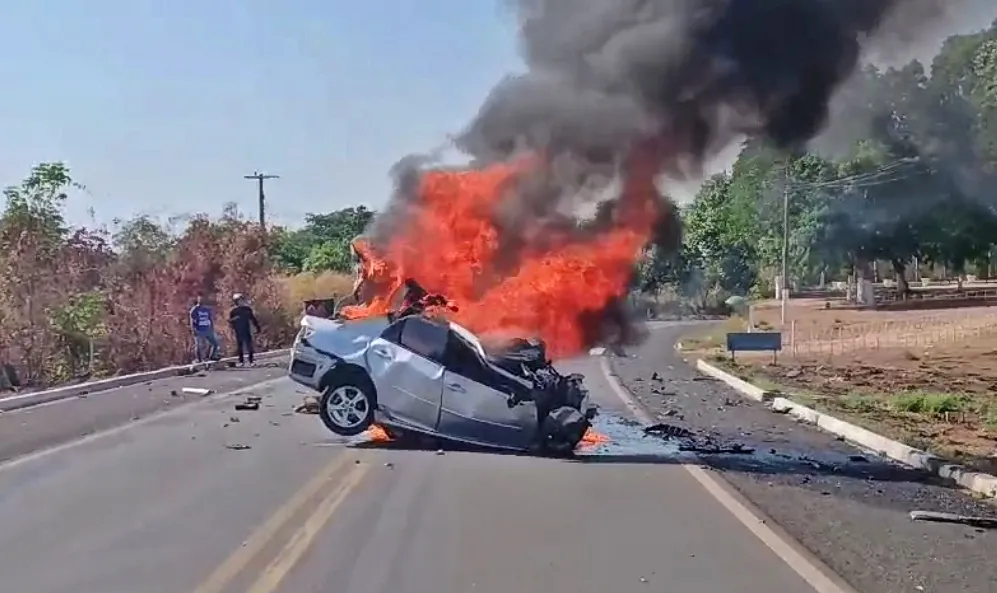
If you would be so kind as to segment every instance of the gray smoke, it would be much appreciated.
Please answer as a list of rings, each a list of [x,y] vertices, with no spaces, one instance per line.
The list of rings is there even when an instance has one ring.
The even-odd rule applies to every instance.
[[[579,196],[594,195],[606,200],[607,192],[581,190],[615,178],[622,159],[637,138],[654,136],[665,139],[670,149],[660,165],[663,176],[678,178],[697,176],[704,161],[744,135],[766,137],[779,147],[798,148],[819,133],[828,116],[828,103],[836,88],[853,72],[863,51],[875,45],[893,50],[910,44],[964,4],[980,0],[505,0],[518,17],[522,50],[528,72],[499,81],[470,125],[453,142],[482,166],[527,151],[541,151],[554,163],[512,193],[495,217],[511,251],[523,241],[515,235],[524,224],[564,226],[571,223],[570,207],[578,207]],[[398,183],[395,196],[370,233],[375,242],[389,237],[419,200],[414,189],[425,160],[408,157],[392,170]]]
[[[509,0],[520,17],[522,48],[529,72],[500,82],[458,142],[462,148],[483,161],[505,158],[519,149],[540,149],[555,153],[565,151],[599,161],[626,151],[636,135],[659,134],[666,136],[675,151],[662,169],[670,173],[676,162],[683,159],[695,166],[742,134],[766,136],[779,146],[792,148],[812,138],[826,122],[828,102],[834,90],[855,68],[864,45],[874,42],[891,47],[914,43],[919,35],[961,2],[939,0]]]
[[[959,4],[961,0],[506,0],[519,18],[522,52],[529,70],[499,82],[469,126],[454,141],[480,165],[504,160],[524,151],[540,152],[553,164],[511,192],[496,214],[504,254],[512,266],[526,238],[525,227],[566,226],[563,203],[597,180],[613,180],[634,143],[653,137],[668,148],[659,158],[661,174],[675,178],[697,174],[704,161],[742,135],[765,137],[779,147],[797,150],[825,126],[831,95],[856,67],[864,47],[878,42],[894,47],[916,41],[918,33]],[[400,182],[395,198],[371,232],[375,244],[420,201],[411,189],[419,171],[410,164],[395,171]],[[581,234],[601,227],[596,225],[577,225]],[[677,236],[656,238],[674,246]]]

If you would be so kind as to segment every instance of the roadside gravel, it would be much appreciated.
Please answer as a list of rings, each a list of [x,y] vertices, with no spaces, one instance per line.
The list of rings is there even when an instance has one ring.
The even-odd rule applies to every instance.
[[[945,511],[962,514],[996,516],[997,507],[945,486],[923,474],[897,466],[856,449],[839,440],[747,400],[722,383],[704,378],[673,349],[690,324],[663,324],[642,346],[632,349],[627,357],[611,358],[611,367],[631,393],[658,419],[755,448],[754,455],[704,457],[704,463],[718,470],[731,484],[862,593],[979,593],[992,590],[997,578],[997,530],[985,531],[962,526],[911,522],[909,512],[915,510]]]

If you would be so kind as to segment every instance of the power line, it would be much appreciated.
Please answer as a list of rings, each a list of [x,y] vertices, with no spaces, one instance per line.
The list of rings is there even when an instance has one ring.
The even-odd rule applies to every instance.
[[[898,159],[891,163],[884,165],[873,171],[855,174],[845,177],[822,182],[800,182],[791,180],[788,166],[784,171],[784,179],[782,207],[783,211],[783,231],[782,242],[780,291],[781,309],[781,321],[784,328],[787,321],[787,307],[789,295],[789,250],[790,221],[789,212],[791,188],[814,189],[866,188],[873,186],[893,182],[905,176],[904,167],[919,162],[916,157]]]
[[[914,165],[919,160],[915,158],[904,158],[892,162],[872,171],[854,174],[846,177],[820,182],[792,182],[795,187],[810,189],[833,188],[841,188],[849,186],[857,186],[876,185],[893,182],[906,176],[902,168]]]
[[[259,223],[262,230],[266,231],[266,220],[265,201],[264,184],[265,180],[275,179],[279,179],[279,176],[275,175],[266,174],[255,171],[253,175],[245,175],[244,179],[255,180],[258,182],[258,197]]]

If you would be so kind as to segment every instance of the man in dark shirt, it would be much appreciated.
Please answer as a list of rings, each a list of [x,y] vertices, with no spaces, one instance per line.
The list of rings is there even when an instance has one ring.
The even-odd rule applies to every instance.
[[[244,365],[244,356],[248,356],[248,361],[250,365],[254,364],[254,350],[252,330],[260,331],[260,325],[252,309],[243,295],[237,294],[232,297],[235,305],[229,312],[229,323],[234,333],[236,339],[238,363]]]

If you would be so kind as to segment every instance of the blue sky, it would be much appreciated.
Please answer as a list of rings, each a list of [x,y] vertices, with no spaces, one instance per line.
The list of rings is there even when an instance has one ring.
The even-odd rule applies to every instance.
[[[159,217],[196,212],[219,213],[225,202],[236,202],[248,215],[255,212],[255,186],[242,177],[258,169],[283,177],[267,185],[273,221],[294,224],[306,213],[362,203],[377,208],[391,191],[386,170],[403,155],[433,149],[469,121],[493,84],[507,72],[520,69],[512,18],[501,0],[160,0],[35,0],[0,4],[0,185],[16,184],[37,161],[65,160],[89,192],[73,195],[67,210],[73,223],[89,223],[88,209],[94,209],[98,224],[143,213]],[[982,27],[992,19],[997,7],[980,0],[987,7],[962,14],[944,33]],[[943,34],[916,52],[930,58]],[[712,167],[722,169],[736,155],[736,148]],[[691,196],[697,183],[683,189]]]
[[[377,207],[391,190],[386,170],[402,155],[432,149],[471,118],[490,88],[503,74],[519,68],[512,19],[496,0],[216,0],[197,2],[190,0],[37,0],[0,4],[0,185],[16,184],[37,161],[65,160],[90,193],[74,195],[67,211],[74,222],[86,223],[91,206],[99,223],[143,213],[160,217],[193,212],[218,213],[225,202],[234,202],[251,215],[255,209],[255,186],[241,177],[259,169],[282,176],[266,187],[275,222],[292,223],[307,213],[362,203]]]

